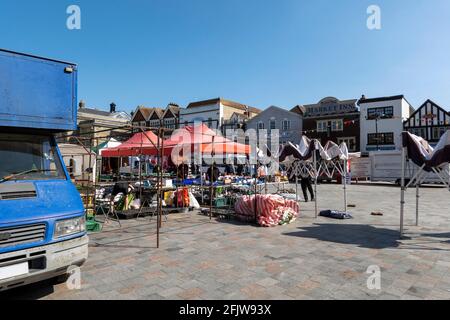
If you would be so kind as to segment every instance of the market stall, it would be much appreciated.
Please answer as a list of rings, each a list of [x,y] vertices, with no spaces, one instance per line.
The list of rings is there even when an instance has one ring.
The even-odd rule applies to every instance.
[[[203,123],[198,125],[186,126],[175,131],[169,139],[164,140],[163,154],[167,156],[171,156],[174,164],[179,165],[184,163],[189,164],[193,162],[198,163],[201,159],[194,157],[197,156],[201,157],[210,155],[214,156],[237,155],[249,155],[252,147],[232,141],[211,129]],[[154,154],[157,148],[153,145],[147,145],[142,148],[144,154]]]
[[[450,190],[450,170],[449,166],[450,160],[450,129],[442,137],[435,148],[431,147],[425,139],[407,132],[402,133],[403,144],[402,151],[402,167],[400,213],[400,237],[403,237],[404,231],[404,219],[405,193],[409,187],[415,185],[416,191],[416,226],[419,226],[419,209],[420,187],[427,173],[434,172],[445,186]],[[406,177],[406,169],[408,161],[412,162],[420,168],[411,179],[407,182]]]
[[[319,213],[318,206],[317,184],[318,176],[325,175],[331,178],[336,172],[343,177],[344,193],[344,213],[347,209],[347,189],[348,161],[349,158],[348,149],[345,143],[338,145],[330,140],[324,147],[318,140],[312,140],[303,135],[300,145],[295,145],[291,143],[282,146],[279,152],[279,161],[287,166],[291,176],[296,178],[296,189],[298,189],[298,177],[310,177],[314,180],[315,206],[315,216],[318,217]]]
[[[159,138],[151,131],[143,131],[135,134],[128,140],[118,146],[112,148],[102,149],[101,156],[106,158],[111,157],[121,157],[138,156],[148,154],[149,150],[154,150],[153,155],[157,154],[157,149]]]

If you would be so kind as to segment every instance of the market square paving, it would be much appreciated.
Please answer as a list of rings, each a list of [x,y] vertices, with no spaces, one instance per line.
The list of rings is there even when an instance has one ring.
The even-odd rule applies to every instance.
[[[168,221],[163,223],[160,249],[156,248],[156,219],[142,218],[125,222],[120,230],[114,222],[109,223],[101,233],[90,234],[90,258],[81,270],[82,281],[81,290],[69,290],[65,284],[53,285],[49,282],[36,284],[3,293],[0,298],[47,299],[216,299],[224,300],[237,299],[450,299],[450,195],[447,189],[433,187],[421,189],[420,210],[420,227],[415,227],[415,191],[411,190],[407,193],[406,218],[406,238],[399,241],[399,206],[400,192],[399,187],[367,184],[348,186],[348,203],[356,206],[347,210],[354,215],[354,220],[334,220],[321,217],[314,219],[314,203],[301,203],[301,217],[290,225],[272,228],[263,228],[234,221],[213,219],[197,213],[170,215]],[[343,209],[342,186],[325,184],[318,186],[319,209]],[[378,266],[381,271],[381,290],[369,289],[366,282],[370,276],[367,271],[370,266]],[[371,212],[381,212],[384,216],[372,216]]]

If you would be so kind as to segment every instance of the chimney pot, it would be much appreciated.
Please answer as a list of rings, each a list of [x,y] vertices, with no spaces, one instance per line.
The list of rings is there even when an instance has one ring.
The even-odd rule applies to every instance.
[[[114,102],[110,104],[110,113],[115,113],[116,111],[116,105]]]

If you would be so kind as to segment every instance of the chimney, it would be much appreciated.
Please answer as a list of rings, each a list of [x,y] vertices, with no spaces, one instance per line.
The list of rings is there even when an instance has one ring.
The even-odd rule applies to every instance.
[[[84,101],[85,100],[80,100],[79,104],[79,108],[81,109],[86,107],[86,105]]]
[[[110,104],[110,113],[115,113],[116,111],[116,105],[114,102]]]

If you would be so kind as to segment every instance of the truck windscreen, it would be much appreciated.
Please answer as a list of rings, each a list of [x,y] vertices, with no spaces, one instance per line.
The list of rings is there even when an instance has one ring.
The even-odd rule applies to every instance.
[[[41,180],[66,179],[60,159],[57,154],[56,147],[51,136],[47,136],[23,134],[16,134],[0,133],[0,182],[8,181],[31,180]]]

